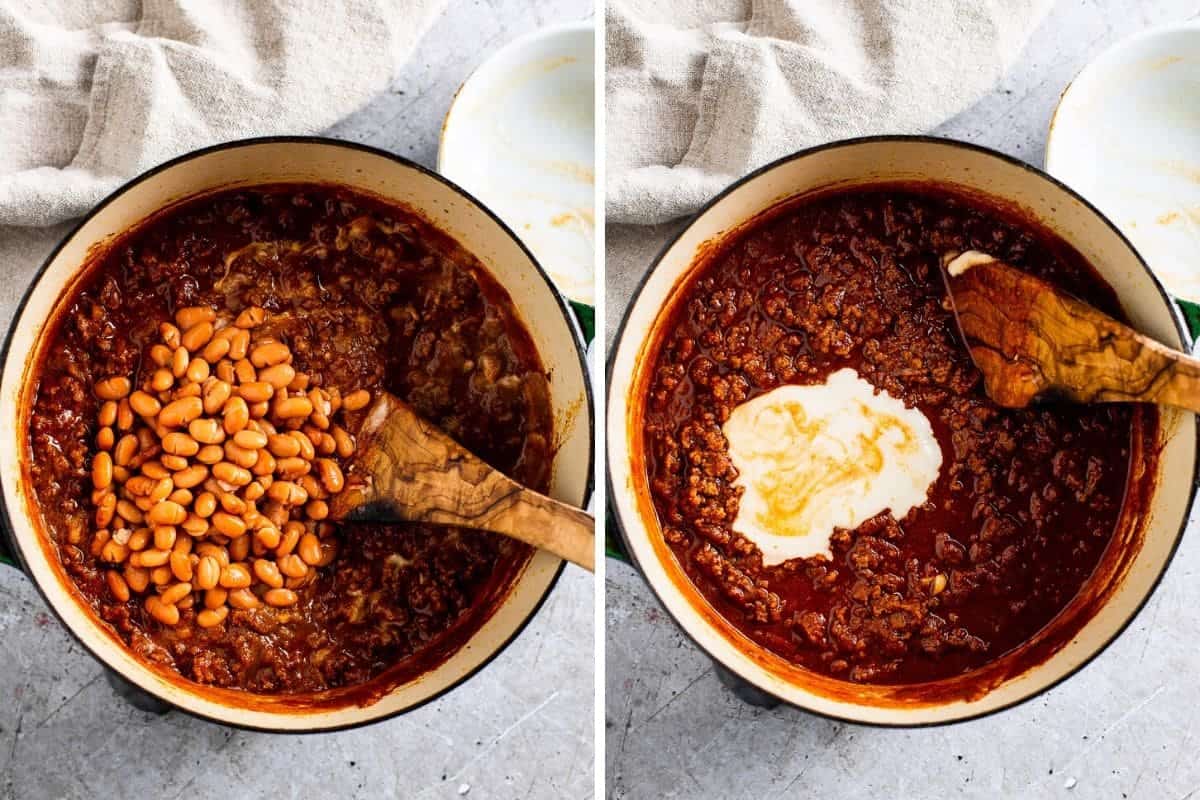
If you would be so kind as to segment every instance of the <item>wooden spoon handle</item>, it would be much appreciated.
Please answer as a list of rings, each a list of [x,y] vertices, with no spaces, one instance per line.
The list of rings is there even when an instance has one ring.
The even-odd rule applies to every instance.
[[[1113,320],[1099,320],[1090,315],[1074,317],[1078,327],[1070,333],[1057,336],[1043,328],[1036,333],[1047,352],[1055,352],[1054,372],[1031,373],[1026,365],[987,348],[971,347],[971,355],[984,370],[988,393],[1003,404],[1020,406],[1049,386],[1076,402],[1144,402],[1169,405],[1200,413],[1200,361],[1164,346]],[[1018,397],[1018,402],[1004,403],[1009,394]],[[1080,337],[1079,330],[1091,330],[1088,335]]]
[[[1200,360],[1171,349],[1119,322],[1072,298],[1057,297],[1053,314],[1044,314],[1038,335],[1044,339],[1044,346],[1057,352],[1058,372],[1054,379],[1057,384],[1070,386],[1075,399],[1085,402],[1145,402],[1175,406],[1200,413]]]
[[[947,286],[953,298],[957,319],[974,360],[982,370],[988,395],[1005,407],[1023,407],[1042,393],[1056,394],[1076,402],[1145,402],[1172,405],[1200,413],[1200,361],[1151,339],[1086,304],[1060,292],[1039,279],[1016,270],[980,253],[984,260],[957,272],[946,271]]]
[[[454,512],[439,514],[440,520],[451,524],[501,533],[557,555],[590,571],[594,571],[594,519],[582,511],[525,488],[517,486],[517,491],[499,498],[477,517],[464,518]]]
[[[360,432],[360,450],[345,487],[331,502],[330,514],[333,519],[405,521],[457,526],[500,533],[545,550],[594,571],[594,519],[584,512],[529,489],[494,469],[402,404],[384,394],[370,410]]]
[[[439,469],[425,477],[418,473],[409,473],[399,486],[376,480],[364,485],[350,486],[334,499],[330,514],[336,519],[422,522],[431,524],[448,525],[502,534],[549,552],[594,572],[594,518],[580,510],[523,487],[495,472],[480,483],[453,466],[446,471]],[[414,486],[425,487],[414,492]]]
[[[1141,381],[1145,388],[1140,391],[1130,393],[1128,398],[1110,398],[1135,400],[1170,405],[1200,413],[1200,360],[1169,349],[1157,342],[1138,335],[1138,342],[1143,348],[1143,354],[1139,354],[1136,363],[1147,371]]]

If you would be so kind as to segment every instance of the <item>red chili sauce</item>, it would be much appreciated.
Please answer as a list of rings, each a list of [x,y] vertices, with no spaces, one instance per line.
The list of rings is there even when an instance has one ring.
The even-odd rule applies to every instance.
[[[106,566],[92,553],[89,466],[96,449],[98,400],[91,389],[104,376],[124,375],[140,386],[156,367],[147,355],[160,326],[180,307],[205,305],[230,311],[258,305],[269,313],[266,332],[290,346],[297,370],[308,374],[314,386],[393,392],[482,458],[524,484],[545,491],[550,475],[552,427],[546,371],[508,295],[473,257],[414,213],[343,189],[316,185],[282,185],[227,191],[172,207],[117,241],[95,260],[82,283],[63,301],[41,356],[28,442],[33,490],[64,569],[96,614],[139,656],[201,683],[262,693],[304,693],[358,685],[401,663],[428,669],[422,653],[451,651],[484,622],[533,551],[510,539],[432,525],[339,525],[337,558],[304,587],[294,608],[233,609],[224,624],[205,629],[194,623],[201,604],[183,611],[179,624],[167,628],[148,615],[139,596],[119,603],[105,585]],[[347,416],[353,434],[365,410]]]
[[[1028,641],[1066,606],[1090,577],[1114,533],[1127,481],[1134,420],[1154,421],[1155,408],[1119,404],[1002,409],[988,399],[944,299],[937,263],[946,251],[982,250],[1069,291],[1107,313],[1121,316],[1114,293],[1069,245],[1036,225],[968,199],[925,188],[899,187],[876,190],[853,190],[802,200],[738,233],[693,275],[665,323],[653,354],[643,421],[648,483],[664,536],[691,581],[725,618],[756,642],[799,666],[848,681],[883,684],[922,683],[971,671]],[[740,500],[722,426],[735,406],[781,385],[818,383],[845,366],[929,418],[942,451],[942,467],[925,503],[898,520],[885,511],[853,530],[836,530],[832,539],[832,559],[819,555],[764,568],[759,547],[731,528]]]

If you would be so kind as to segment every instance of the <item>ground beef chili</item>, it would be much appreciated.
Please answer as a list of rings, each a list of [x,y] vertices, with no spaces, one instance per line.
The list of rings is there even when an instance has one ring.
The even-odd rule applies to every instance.
[[[651,493],[665,539],[696,586],[723,616],[755,641],[802,667],[851,681],[898,684],[935,680],[972,670],[1025,642],[1062,610],[1092,573],[1115,529],[1127,477],[1134,418],[1155,410],[1118,404],[1005,410],[990,402],[944,302],[937,261],[948,250],[980,249],[1066,289],[1109,313],[1120,315],[1114,294],[1067,244],[1015,216],[929,188],[908,186],[838,193],[801,201],[726,241],[686,286],[657,342],[645,408],[644,442]],[[740,498],[721,426],[736,405],[781,385],[816,383],[843,366],[926,414],[943,452],[942,469],[925,502],[898,521],[888,511],[832,538],[833,560],[819,555],[764,568],[758,546],[731,529]]]
[[[32,487],[63,566],[87,602],[138,655],[198,682],[264,693],[299,693],[358,685],[399,664],[422,662],[422,654],[444,651],[480,625],[532,550],[512,540],[458,529],[423,525],[339,527],[337,557],[308,585],[292,608],[233,609],[223,624],[204,629],[194,623],[199,603],[170,628],[149,617],[138,597],[119,603],[105,584],[105,566],[89,553],[91,522],[89,467],[96,448],[98,401],[91,388],[105,376],[124,375],[140,386],[156,368],[146,354],[158,338],[158,327],[180,307],[204,305],[231,311],[258,305],[269,314],[262,331],[291,346],[295,369],[307,373],[315,386],[394,392],[483,458],[529,487],[547,489],[552,427],[546,372],[508,296],[474,258],[415,214],[339,188],[310,185],[281,185],[219,193],[169,209],[106,249],[62,307],[42,356],[29,436]],[[344,414],[352,434],[365,412]]]

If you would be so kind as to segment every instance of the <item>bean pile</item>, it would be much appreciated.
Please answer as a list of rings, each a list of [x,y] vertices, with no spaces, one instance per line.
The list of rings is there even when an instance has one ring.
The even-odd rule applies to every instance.
[[[338,461],[354,454],[355,439],[333,419],[342,411],[359,411],[371,401],[367,390],[342,395],[337,388],[311,387],[308,375],[296,371],[288,345],[272,337],[253,333],[267,320],[265,309],[250,306],[233,319],[212,307],[194,306],[178,310],[174,324],[163,322],[149,354],[157,368],[138,390],[122,374],[104,378],[93,387],[99,400],[97,452],[91,464],[95,529],[91,539],[91,555],[112,567],[105,573],[109,591],[120,603],[142,594],[146,611],[162,625],[177,625],[181,611],[199,607],[195,622],[204,629],[224,624],[230,608],[287,607],[297,604],[297,590],[316,579],[316,569],[330,564],[337,552],[327,499],[343,490],[345,480]]]

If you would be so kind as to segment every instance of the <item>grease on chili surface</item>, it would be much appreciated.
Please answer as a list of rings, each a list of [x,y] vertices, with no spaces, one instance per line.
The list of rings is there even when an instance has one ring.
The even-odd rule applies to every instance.
[[[421,674],[459,647],[485,621],[533,551],[513,540],[435,525],[338,526],[336,555],[287,607],[232,608],[215,627],[197,625],[202,602],[181,610],[177,624],[163,625],[147,613],[140,598],[114,599],[104,565],[92,552],[89,496],[99,428],[95,383],[108,376],[128,376],[136,387],[150,382],[157,367],[149,352],[160,340],[160,327],[182,307],[210,307],[234,314],[256,307],[267,313],[259,333],[287,344],[295,370],[307,374],[313,386],[353,390],[391,391],[490,463],[524,484],[544,491],[549,481],[552,429],[547,375],[508,295],[473,257],[414,213],[340,188],[312,185],[281,185],[221,192],[167,209],[117,241],[90,264],[85,279],[62,300],[40,356],[28,443],[34,496],[65,571],[95,612],[137,655],[196,682],[266,693],[304,693],[359,685],[381,674]],[[353,435],[363,413],[357,402],[346,402],[345,424]]]
[[[938,261],[946,251],[983,250],[1070,291],[1110,314],[1121,315],[1113,294],[1070,247],[1044,230],[998,210],[930,187],[844,191],[796,201],[732,236],[690,277],[654,345],[643,418],[647,479],[663,535],[689,578],[719,613],[752,639],[797,665],[835,677],[867,683],[921,683],[969,672],[1020,646],[1050,622],[1080,591],[1105,551],[1120,515],[1135,419],[1153,419],[1155,409],[1116,405],[1003,410],[989,400],[943,300]],[[784,385],[816,385],[846,367],[928,419],[942,453],[942,467],[927,499],[899,519],[886,511],[831,537],[831,558],[818,555],[768,565],[760,548],[735,530],[741,495],[723,427],[736,407]]]

